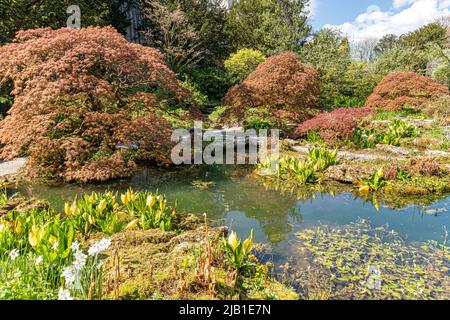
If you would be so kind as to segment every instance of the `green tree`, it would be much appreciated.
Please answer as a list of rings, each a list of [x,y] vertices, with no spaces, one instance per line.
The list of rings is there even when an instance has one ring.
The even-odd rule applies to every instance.
[[[449,62],[446,52],[448,45],[447,29],[444,23],[440,22],[434,22],[409,33],[401,36],[394,47],[389,50],[383,52],[379,57],[375,63],[375,67],[376,73],[380,76],[384,76],[391,72],[400,71],[412,71],[423,75],[428,74],[433,74],[437,69],[436,77],[440,78],[441,82],[447,83],[446,78],[448,74],[446,69]],[[431,65],[436,67],[429,71]]]
[[[399,42],[401,46],[412,48],[419,50],[425,50],[431,45],[436,44],[442,46],[446,43],[447,39],[447,31],[445,26],[440,22],[433,22],[405,35],[401,37]]]
[[[302,47],[300,54],[302,60],[312,65],[318,73],[321,80],[321,97],[320,102],[322,107],[329,109],[340,106],[358,106],[363,104],[365,99],[371,92],[374,86],[376,85],[372,75],[366,68],[366,64],[354,62],[351,57],[348,39],[344,37],[337,31],[329,29],[322,29],[315,34],[313,38]]]
[[[307,7],[310,0],[234,0],[231,9],[228,13],[227,25],[232,35],[235,49],[249,48],[257,50],[268,56],[284,51],[298,51],[312,30],[307,21],[308,14]]]
[[[376,72],[381,78],[391,72],[404,71],[411,71],[416,72],[420,74],[424,74],[426,70],[426,66],[428,61],[427,53],[425,51],[417,50],[412,48],[399,45],[383,54],[376,60],[374,64]]]
[[[102,26],[111,25],[124,34],[125,29],[128,24],[125,13],[127,6],[131,4],[133,0],[77,0],[75,4],[73,0],[1,0],[0,5],[0,43],[8,42],[13,39],[16,31],[42,27],[49,27],[55,29],[65,27],[69,16],[66,12],[69,5],[76,4],[81,8],[81,24],[83,27],[88,26]]]
[[[378,42],[375,48],[375,52],[378,56],[387,52],[392,49],[396,46],[398,42],[398,38],[397,36],[392,34],[388,34],[381,38]]]
[[[237,52],[231,55],[224,63],[225,68],[233,75],[236,77],[238,82],[242,81],[252,72],[253,72],[260,63],[266,60],[266,57],[259,51],[251,49],[242,49]]]
[[[149,45],[156,46],[169,56],[169,62],[179,71],[193,65],[221,65],[230,52],[230,38],[226,26],[226,11],[219,0],[140,0],[141,5],[144,15],[147,32],[147,38]],[[171,53],[177,51],[176,57]]]

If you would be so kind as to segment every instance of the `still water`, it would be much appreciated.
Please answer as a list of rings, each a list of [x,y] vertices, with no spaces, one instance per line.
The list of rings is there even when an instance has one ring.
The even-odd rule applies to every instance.
[[[336,192],[332,195],[316,192],[312,196],[300,199],[294,194],[265,189],[259,181],[249,175],[249,170],[227,166],[216,167],[212,166],[201,166],[182,170],[166,172],[148,168],[142,169],[130,179],[92,185],[62,184],[21,184],[17,188],[20,193],[46,200],[58,210],[62,210],[65,201],[70,201],[78,194],[109,190],[123,192],[130,187],[136,190],[146,189],[165,193],[172,205],[177,202],[178,212],[201,214],[207,213],[208,218],[218,224],[226,225],[243,237],[249,236],[250,230],[254,229],[255,241],[269,245],[272,250],[274,260],[281,262],[295,259],[295,233],[307,228],[323,225],[338,225],[347,224],[361,218],[369,220],[374,227],[387,225],[409,243],[424,242],[428,240],[444,241],[444,228],[450,229],[450,196],[443,197],[426,206],[413,204],[397,209],[390,208],[382,203],[378,209],[370,202],[356,196],[349,191]]]

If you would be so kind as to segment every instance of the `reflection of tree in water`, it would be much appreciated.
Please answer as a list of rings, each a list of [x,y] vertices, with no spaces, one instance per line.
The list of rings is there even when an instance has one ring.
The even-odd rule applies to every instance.
[[[267,190],[260,186],[250,179],[244,178],[237,184],[229,184],[225,186],[223,190],[224,194],[224,203],[229,211],[234,210],[238,210],[244,213],[246,217],[257,220],[260,224],[262,232],[266,235],[269,241],[274,244],[278,243],[284,240],[287,234],[292,231],[292,223],[299,223],[302,219],[301,215],[295,208],[296,198],[291,196],[282,196],[279,192]]]
[[[399,195],[391,192],[385,192],[365,194],[359,193],[352,185],[329,181],[323,184],[305,185],[299,185],[298,183],[286,181],[270,177],[257,177],[259,183],[263,185],[265,189],[277,191],[284,195],[291,195],[297,197],[298,200],[305,201],[328,194],[333,196],[340,193],[350,192],[354,195],[355,199],[359,198],[363,200],[363,203],[370,203],[378,210],[382,205],[388,208],[399,210],[414,205],[422,207],[424,213],[428,207],[448,197],[450,194],[437,194],[414,196]]]
[[[250,171],[244,166],[195,166],[181,172],[176,176],[176,180],[161,185],[160,191],[167,194],[171,200],[178,200],[180,210],[184,212],[200,213],[207,213],[210,220],[221,220],[227,212],[234,211],[242,212],[246,217],[258,220],[262,231],[273,244],[283,241],[287,233],[292,232],[292,223],[301,222],[301,215],[296,212],[295,206],[296,198],[290,195],[283,195],[275,191],[267,191],[255,181],[245,177]],[[209,187],[204,189],[195,187],[192,181],[216,182]]]
[[[450,196],[447,194],[436,194],[417,196],[412,196],[398,195],[394,193],[385,193],[379,194],[373,193],[375,194],[363,195],[356,195],[364,200],[364,203],[371,203],[377,210],[383,205],[389,208],[399,210],[408,207],[412,205],[419,206],[426,213],[428,207]]]

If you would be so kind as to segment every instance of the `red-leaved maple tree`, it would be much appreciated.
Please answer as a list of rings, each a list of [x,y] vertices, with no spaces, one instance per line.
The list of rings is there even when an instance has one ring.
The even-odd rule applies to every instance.
[[[14,102],[5,119],[0,122],[0,159],[9,159],[28,154],[30,174],[57,177],[70,181],[102,181],[113,178],[129,176],[135,168],[137,159],[163,165],[169,163],[171,125],[156,114],[156,106],[175,104],[182,105],[189,95],[179,84],[173,72],[166,66],[164,56],[157,50],[128,42],[112,27],[91,27],[80,29],[38,29],[18,32],[14,42],[0,47],[0,86],[12,82]]]
[[[406,105],[410,105],[412,107],[423,107],[428,104],[431,100],[450,93],[447,87],[434,81],[430,78],[425,76],[419,75],[413,72],[394,72],[384,77],[367,100],[365,105],[366,107],[379,108],[386,110],[398,110],[402,108]]]

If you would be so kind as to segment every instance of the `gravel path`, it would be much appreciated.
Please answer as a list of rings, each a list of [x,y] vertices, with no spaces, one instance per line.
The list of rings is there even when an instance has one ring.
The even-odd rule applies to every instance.
[[[26,163],[26,159],[24,158],[17,158],[17,159],[9,161],[0,161],[0,177],[10,175],[18,174],[22,169]]]

